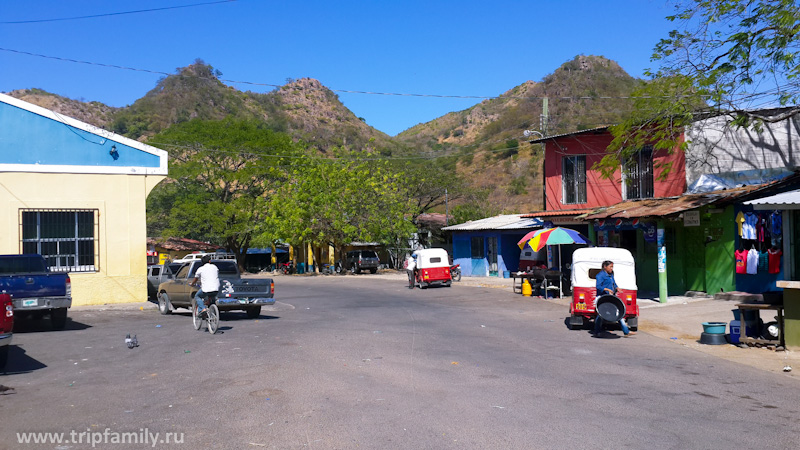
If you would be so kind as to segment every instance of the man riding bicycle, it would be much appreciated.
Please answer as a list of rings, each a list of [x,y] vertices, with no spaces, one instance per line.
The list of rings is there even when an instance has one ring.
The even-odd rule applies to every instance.
[[[210,255],[204,255],[201,260],[203,264],[195,273],[195,277],[191,283],[193,286],[197,284],[198,280],[200,281],[200,289],[196,292],[195,301],[197,305],[197,312],[198,316],[207,309],[210,304],[208,297],[213,294],[215,295],[218,291],[220,286],[219,275],[219,270],[216,265],[212,264]]]

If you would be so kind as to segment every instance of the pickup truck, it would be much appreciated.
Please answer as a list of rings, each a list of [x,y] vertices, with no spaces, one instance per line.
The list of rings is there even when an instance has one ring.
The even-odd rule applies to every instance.
[[[12,339],[14,316],[12,301],[10,295],[5,293],[0,293],[0,369],[4,368],[8,359],[9,349]]]
[[[160,284],[173,278],[174,274],[181,268],[182,263],[171,263],[167,264],[149,265],[147,271],[148,298],[157,298],[158,288]]]
[[[72,302],[71,293],[71,282],[68,273],[50,272],[43,257],[37,254],[25,254],[21,255],[0,255],[0,292],[5,292],[11,295],[15,315],[19,318],[29,317],[40,318],[47,314],[50,315],[52,329],[64,329],[67,318],[67,309],[71,307]]]
[[[275,304],[273,279],[265,278],[254,278],[242,279],[235,261],[227,260],[213,260],[210,262],[219,268],[220,288],[217,297],[217,305],[220,311],[244,310],[249,318],[258,318],[262,306]],[[198,290],[197,286],[190,285],[198,268],[202,266],[202,261],[193,261],[183,265],[172,279],[161,283],[158,289],[158,301],[160,314],[170,314],[176,307],[191,308],[191,301]]]

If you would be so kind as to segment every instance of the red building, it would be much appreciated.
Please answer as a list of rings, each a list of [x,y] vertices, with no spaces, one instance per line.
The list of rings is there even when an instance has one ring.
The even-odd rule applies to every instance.
[[[617,170],[611,179],[602,178],[600,171],[592,168],[606,155],[606,150],[613,138],[607,126],[565,134],[545,137],[530,142],[544,144],[545,210],[569,210],[613,205],[625,200],[659,197],[679,196],[686,191],[686,181],[684,151],[675,151],[671,155],[662,150],[654,151],[649,147],[641,149],[630,166],[630,170],[623,176],[621,169]],[[658,179],[665,164],[672,168],[665,179]]]

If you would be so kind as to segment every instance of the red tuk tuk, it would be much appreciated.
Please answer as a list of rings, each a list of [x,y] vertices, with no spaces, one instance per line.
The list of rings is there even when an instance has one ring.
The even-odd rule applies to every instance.
[[[625,311],[624,316],[631,330],[636,331],[638,327],[639,308],[637,302],[637,290],[634,259],[629,251],[621,248],[602,247],[579,248],[572,255],[572,272],[571,277],[573,297],[570,307],[570,329],[580,329],[587,322],[596,318],[597,314],[595,302],[596,296],[596,276],[602,269],[602,262],[607,260],[614,263],[614,277],[618,287],[617,297],[621,300]]]
[[[416,286],[422,288],[426,288],[431,285],[436,285],[451,286],[452,281],[448,254],[445,249],[437,248],[415,250],[413,254],[416,255]]]

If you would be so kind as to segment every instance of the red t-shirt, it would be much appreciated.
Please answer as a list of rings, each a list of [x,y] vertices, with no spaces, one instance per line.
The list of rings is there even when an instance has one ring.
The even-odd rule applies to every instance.
[[[736,250],[735,253],[735,268],[737,274],[746,274],[747,263],[746,263],[748,251],[746,250]]]
[[[782,254],[782,250],[774,250],[768,250],[769,260],[768,269],[768,273],[773,274],[778,274],[780,271],[780,261]]]

